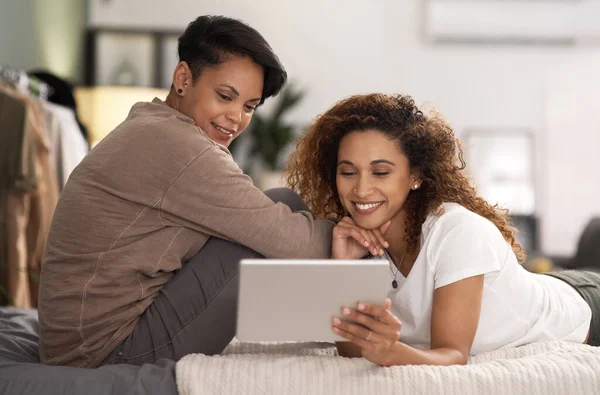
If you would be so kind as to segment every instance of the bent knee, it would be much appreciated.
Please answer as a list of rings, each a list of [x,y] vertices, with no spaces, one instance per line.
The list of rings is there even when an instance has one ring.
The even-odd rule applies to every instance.
[[[291,189],[282,187],[283,188],[275,188],[264,191],[264,192],[273,202],[278,203],[283,203],[290,207],[292,211],[308,211],[309,209],[307,205],[297,193]]]

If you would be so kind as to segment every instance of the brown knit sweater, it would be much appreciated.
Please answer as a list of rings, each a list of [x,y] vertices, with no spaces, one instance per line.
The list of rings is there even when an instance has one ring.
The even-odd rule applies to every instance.
[[[293,213],[285,204],[275,204],[255,186],[234,162],[227,149],[213,142],[195,125],[193,120],[156,99],[151,103],[137,103],[132,109],[127,119],[94,148],[71,175],[62,193],[53,218],[41,275],[39,313],[41,334],[40,347],[41,361],[48,364],[95,368],[132,332],[140,315],[152,302],[160,290],[176,271],[200,250],[211,235],[224,238],[247,246],[269,258],[326,258],[330,256],[332,223],[313,219],[309,213]]]

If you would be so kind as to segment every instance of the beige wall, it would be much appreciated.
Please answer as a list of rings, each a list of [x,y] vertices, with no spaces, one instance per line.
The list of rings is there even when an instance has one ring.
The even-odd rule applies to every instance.
[[[327,0],[282,1],[268,0],[243,1],[237,0],[137,0],[117,1],[89,0],[88,19],[91,26],[128,26],[181,29],[199,14],[223,14],[244,20],[260,31],[271,44],[288,70],[290,78],[306,88],[307,96],[290,115],[290,121],[306,124],[341,98],[351,94],[373,91],[409,93],[420,103],[432,103],[451,123],[459,135],[468,129],[479,128],[510,129],[515,128],[533,130],[536,140],[537,215],[542,218],[541,241],[545,253],[572,254],[584,223],[591,215],[600,215],[600,207],[597,203],[597,171],[600,167],[600,155],[590,155],[587,150],[600,134],[600,126],[594,116],[599,113],[600,77],[594,74],[576,84],[565,78],[573,76],[577,80],[600,66],[600,45],[561,46],[553,45],[432,45],[424,39],[425,17],[424,0]],[[569,119],[552,116],[558,106],[564,105],[560,98],[570,99],[572,115]],[[581,167],[594,171],[578,171],[576,176],[566,177],[566,170]],[[577,201],[573,202],[571,189],[577,189]],[[554,134],[570,135],[575,138],[563,138]]]
[[[0,64],[18,69],[27,70],[35,68],[45,68],[58,75],[77,83],[83,79],[83,43],[86,18],[84,0],[0,0],[0,58]]]

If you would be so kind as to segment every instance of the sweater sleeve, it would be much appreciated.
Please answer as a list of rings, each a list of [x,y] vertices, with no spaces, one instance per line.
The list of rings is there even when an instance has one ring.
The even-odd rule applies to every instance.
[[[292,212],[288,206],[282,203],[274,203],[262,191],[255,187],[251,179],[243,173],[228,153],[216,146],[212,146],[196,157],[173,182],[167,190],[162,200],[161,209],[163,220],[173,222],[213,236],[233,241],[246,246],[269,258],[331,258],[331,235],[334,224],[330,221],[314,219],[310,212]]]

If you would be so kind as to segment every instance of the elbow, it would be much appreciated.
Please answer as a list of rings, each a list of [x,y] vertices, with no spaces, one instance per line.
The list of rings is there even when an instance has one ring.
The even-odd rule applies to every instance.
[[[437,361],[436,365],[448,366],[453,365],[467,365],[469,360],[471,345],[467,346],[446,344],[445,345],[439,344],[434,344],[431,349],[432,355]]]
[[[468,363],[470,350],[462,350],[458,348],[446,346],[447,347],[431,348],[431,359],[429,364],[436,365],[444,366],[461,365],[467,365]]]
[[[449,365],[466,365],[468,364],[469,356],[469,351],[463,350],[457,350],[455,348],[451,354],[451,361]]]

